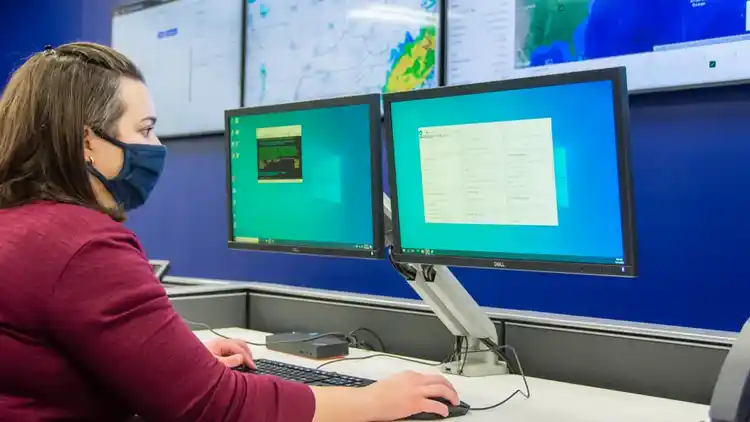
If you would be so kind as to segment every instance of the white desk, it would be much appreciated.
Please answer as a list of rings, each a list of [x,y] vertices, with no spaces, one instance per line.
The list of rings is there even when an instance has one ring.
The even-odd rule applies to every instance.
[[[471,412],[466,416],[450,420],[458,422],[702,422],[708,420],[708,406],[558,382],[528,377],[532,398],[526,399],[518,395],[500,407],[486,411]],[[501,401],[517,389],[524,389],[520,375],[506,375],[478,378],[470,378],[448,375],[447,377],[456,388],[462,400],[474,407],[484,407]],[[408,369],[426,373],[441,373],[437,367],[409,362],[384,356],[361,361],[344,361],[331,364],[322,369],[372,379],[380,379]],[[312,368],[319,366],[322,362],[266,350],[265,347],[251,346],[255,358],[264,358]],[[256,343],[263,343],[266,333],[236,328],[216,330],[223,335]],[[362,357],[376,353],[351,348],[349,357]],[[217,337],[209,331],[195,331],[203,342]]]

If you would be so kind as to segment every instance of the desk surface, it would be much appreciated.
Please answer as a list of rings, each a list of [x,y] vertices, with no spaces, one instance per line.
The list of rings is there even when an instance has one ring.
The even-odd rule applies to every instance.
[[[708,406],[558,382],[528,377],[532,398],[526,399],[518,395],[508,402],[492,410],[471,412],[467,416],[451,420],[459,422],[674,422],[702,422],[708,420]],[[506,375],[478,378],[470,378],[448,375],[448,379],[454,384],[462,400],[474,407],[484,407],[501,401],[517,389],[524,389],[520,375]],[[343,361],[330,364],[322,369],[372,379],[380,379],[408,369],[426,373],[441,373],[434,363],[426,361],[424,365],[386,356],[380,356],[362,361]],[[252,346],[254,358],[265,358],[313,368],[322,362],[270,351],[264,347]],[[256,343],[264,343],[265,333],[237,328],[216,330],[223,335]],[[379,353],[351,349],[349,357],[363,357]],[[197,331],[196,335],[203,341],[217,338],[210,331]]]

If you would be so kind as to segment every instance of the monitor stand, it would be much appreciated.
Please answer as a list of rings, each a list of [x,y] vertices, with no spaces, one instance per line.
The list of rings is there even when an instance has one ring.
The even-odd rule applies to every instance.
[[[412,280],[405,278],[409,284],[453,335],[465,338],[468,342],[468,348],[464,344],[451,361],[444,362],[440,369],[445,373],[474,377],[508,374],[508,365],[499,359],[497,355],[484,344],[480,339],[489,339],[495,344],[499,344],[495,326],[486,314],[447,267],[419,264],[397,264],[409,267],[416,271],[416,277]]]
[[[486,314],[447,267],[421,264],[394,263],[395,267],[409,269],[408,273],[415,276],[407,275],[405,271],[400,271],[402,276],[455,337],[463,337],[468,343],[468,351],[466,345],[449,361],[443,363],[440,368],[444,373],[474,377],[508,374],[508,364],[500,360],[481,340],[489,341],[495,345],[499,345],[497,332],[493,323]],[[385,236],[385,245],[393,245],[393,225],[390,195],[383,193]]]

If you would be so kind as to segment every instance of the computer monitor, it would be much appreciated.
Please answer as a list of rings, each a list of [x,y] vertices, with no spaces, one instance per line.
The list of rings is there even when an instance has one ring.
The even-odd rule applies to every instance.
[[[230,110],[226,112],[227,177],[228,195],[229,245],[233,248],[292,253],[368,258],[383,258],[383,230],[380,101],[379,94],[357,96]]]
[[[401,262],[555,272],[635,276],[637,271],[631,177],[628,154],[628,112],[626,78],[623,68],[610,69],[390,94],[384,96],[386,137],[394,229],[393,259]]]

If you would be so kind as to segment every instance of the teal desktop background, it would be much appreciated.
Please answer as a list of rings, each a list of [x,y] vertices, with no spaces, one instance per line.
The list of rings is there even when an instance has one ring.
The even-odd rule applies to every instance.
[[[611,82],[601,81],[548,87],[396,102],[392,103],[391,108],[401,242],[401,248],[472,252],[474,256],[500,256],[504,253],[511,255],[556,256],[559,261],[614,263],[623,258],[623,250],[612,90]],[[552,118],[559,225],[555,227],[452,224],[425,224],[418,133],[420,127],[531,119]]]
[[[243,116],[234,124],[234,117],[230,121],[230,131],[239,130],[239,135],[233,134],[230,142],[233,210],[235,223],[234,236],[298,241],[300,246],[315,246],[317,242],[347,245],[373,245],[371,181],[371,142],[370,111],[368,105],[348,105],[337,107]],[[258,183],[256,128],[302,125],[302,183]],[[240,158],[234,158],[237,152]]]

